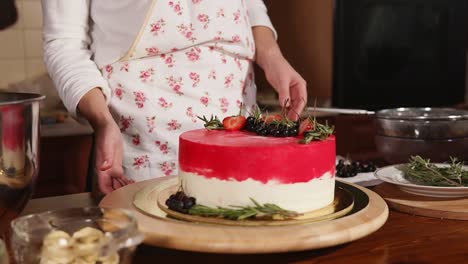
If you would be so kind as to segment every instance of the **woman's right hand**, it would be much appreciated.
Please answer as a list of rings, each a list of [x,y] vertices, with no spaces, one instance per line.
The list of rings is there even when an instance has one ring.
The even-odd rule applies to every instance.
[[[95,127],[95,139],[96,143],[95,147],[96,163],[96,168],[98,176],[99,188],[105,195],[119,188],[128,184],[133,183],[133,180],[130,180],[124,176],[122,164],[123,158],[123,139],[119,128],[113,120],[111,120]]]
[[[106,195],[116,189],[133,182],[124,176],[122,164],[123,160],[123,140],[122,135],[118,126],[112,117],[106,103],[105,98],[100,89],[96,87],[85,94],[81,99],[78,106],[81,115],[87,118],[94,130],[95,138],[95,165],[98,176],[99,189]]]

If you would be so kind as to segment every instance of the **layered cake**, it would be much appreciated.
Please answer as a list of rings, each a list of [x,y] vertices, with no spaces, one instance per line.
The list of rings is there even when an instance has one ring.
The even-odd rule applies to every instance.
[[[184,192],[188,195],[196,198],[197,203],[210,207],[251,206],[253,199],[260,204],[274,204],[284,209],[302,213],[322,208],[332,203],[334,198],[335,176],[335,138],[332,134],[324,140],[311,142],[307,144],[298,144],[298,137],[267,137],[244,131],[232,131],[200,129],[186,132],[180,136],[179,155],[179,175]]]

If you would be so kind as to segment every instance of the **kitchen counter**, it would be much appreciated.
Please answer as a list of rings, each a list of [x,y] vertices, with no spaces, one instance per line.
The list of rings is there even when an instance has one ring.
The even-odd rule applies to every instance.
[[[350,243],[325,249],[277,254],[241,255],[211,254],[188,252],[154,247],[143,245],[138,247],[133,263],[152,263],[156,261],[160,263],[284,263],[325,263],[329,264],[356,263],[377,263],[381,264],[408,263],[465,263],[468,256],[467,245],[468,230],[466,221],[448,220],[409,215],[391,210],[387,221],[382,228],[366,237]],[[90,193],[79,194],[31,200],[26,207],[23,214],[80,206],[93,206],[97,204],[92,198]]]

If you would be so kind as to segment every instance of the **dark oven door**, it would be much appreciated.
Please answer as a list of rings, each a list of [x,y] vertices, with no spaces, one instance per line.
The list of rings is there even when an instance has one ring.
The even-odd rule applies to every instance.
[[[466,57],[468,22],[468,0],[336,0],[334,52],[334,76],[333,103],[336,107],[378,109],[402,106],[444,106],[456,104],[464,101],[466,77]]]

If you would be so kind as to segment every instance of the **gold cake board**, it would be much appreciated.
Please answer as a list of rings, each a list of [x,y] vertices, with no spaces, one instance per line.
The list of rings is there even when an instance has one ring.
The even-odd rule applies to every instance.
[[[330,220],[307,223],[302,223],[286,225],[272,225],[239,226],[211,223],[204,223],[178,220],[158,212],[144,212],[136,207],[133,203],[135,198],[147,199],[146,203],[154,204],[153,210],[157,211],[161,210],[152,196],[147,194],[159,186],[162,191],[174,185],[177,180],[174,176],[138,182],[121,188],[104,197],[100,204],[101,207],[120,208],[125,208],[133,211],[138,221],[139,228],[145,235],[145,244],[174,249],[202,252],[217,253],[268,253],[298,251],[323,248],[350,242],[363,237],[379,229],[385,222],[388,216],[388,208],[384,200],[377,194],[363,187],[343,182],[337,180],[337,186],[350,191],[354,198],[353,210],[346,215]]]

